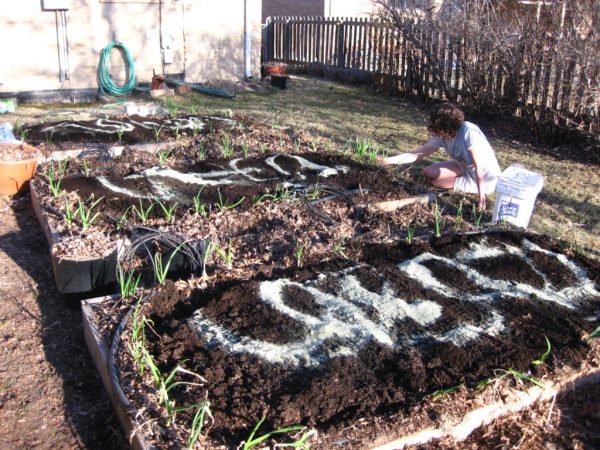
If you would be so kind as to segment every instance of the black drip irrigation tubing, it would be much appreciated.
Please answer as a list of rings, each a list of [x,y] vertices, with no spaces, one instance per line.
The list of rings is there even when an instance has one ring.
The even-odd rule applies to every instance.
[[[325,184],[321,185],[311,185],[307,187],[303,194],[303,200],[309,211],[321,220],[329,224],[334,225],[339,223],[336,221],[323,211],[316,207],[317,204],[334,199],[340,199],[350,206],[354,210],[356,217],[360,212],[354,200],[352,192],[338,185],[332,184]],[[308,195],[310,192],[322,192],[329,195],[325,197],[313,200],[309,200]]]
[[[82,152],[77,156],[79,159],[83,159],[87,157],[96,156],[103,161],[107,161],[115,156],[114,150],[111,145],[103,143],[96,141],[89,141],[84,144]]]
[[[148,258],[153,266],[155,264],[153,256],[156,252],[152,252],[151,246],[158,244],[162,257],[168,256],[173,258],[173,264],[169,267],[169,272],[179,272],[201,275],[204,271],[204,258],[207,250],[210,244],[209,240],[192,240],[180,234],[169,232],[163,232],[147,227],[137,227],[130,231],[133,238],[127,247],[120,256],[119,262],[131,262],[142,250]]]

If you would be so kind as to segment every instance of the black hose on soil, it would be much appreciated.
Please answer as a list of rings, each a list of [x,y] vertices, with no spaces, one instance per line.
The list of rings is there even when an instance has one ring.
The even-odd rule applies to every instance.
[[[353,196],[351,192],[342,186],[334,184],[320,184],[316,185],[311,185],[307,187],[303,197],[303,200],[309,211],[322,221],[335,226],[338,222],[316,206],[320,203],[330,200],[337,199],[341,200],[350,206],[354,211],[355,217],[360,213]],[[310,194],[323,192],[327,196],[317,199],[309,200]]]
[[[107,161],[114,157],[115,155],[113,148],[110,145],[96,141],[89,141],[84,144],[82,152],[76,158],[83,159],[89,157],[96,157],[102,161]]]
[[[176,233],[160,231],[152,228],[144,227],[137,227],[131,231],[130,242],[120,256],[117,270],[124,265],[134,267],[135,260],[139,258],[145,261],[149,261],[155,271],[155,255],[159,252],[164,261],[171,261],[169,272],[171,276],[186,277],[190,275],[201,275],[204,270],[204,257],[210,242],[203,240],[192,240],[182,235]]]

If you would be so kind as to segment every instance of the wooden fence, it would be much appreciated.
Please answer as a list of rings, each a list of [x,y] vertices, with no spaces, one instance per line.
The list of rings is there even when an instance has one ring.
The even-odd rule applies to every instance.
[[[331,17],[274,17],[267,20],[263,35],[263,60],[284,62],[290,64],[314,64],[341,70],[351,69],[368,73],[376,83],[382,83],[402,94],[445,99],[481,109],[493,107],[531,120],[535,127],[548,124],[580,129],[598,137],[600,128],[598,96],[587,97],[590,91],[597,92],[600,73],[597,62],[584,56],[565,60],[558,57],[549,43],[530,65],[530,69],[517,74],[505,73],[502,62],[486,59],[485,52],[479,52],[478,61],[473,62],[473,53],[462,38],[443,33],[427,25],[409,22],[401,31],[387,27],[383,23],[366,19]]]

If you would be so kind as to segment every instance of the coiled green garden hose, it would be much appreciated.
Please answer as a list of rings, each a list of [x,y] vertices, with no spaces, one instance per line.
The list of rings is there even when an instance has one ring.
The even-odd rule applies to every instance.
[[[135,87],[135,68],[134,63],[128,50],[123,43],[113,41],[102,50],[98,72],[98,79],[100,91],[106,95],[119,96],[129,94]],[[126,69],[129,76],[127,82],[121,86],[115,85],[109,72],[109,59],[111,51],[115,47],[120,48],[126,65]]]

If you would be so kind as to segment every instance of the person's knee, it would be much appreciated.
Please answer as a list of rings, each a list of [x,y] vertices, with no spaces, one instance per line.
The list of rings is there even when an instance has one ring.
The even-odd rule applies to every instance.
[[[427,179],[426,180],[430,182],[434,180],[439,177],[439,170],[431,166],[426,166],[422,171],[423,176]]]

